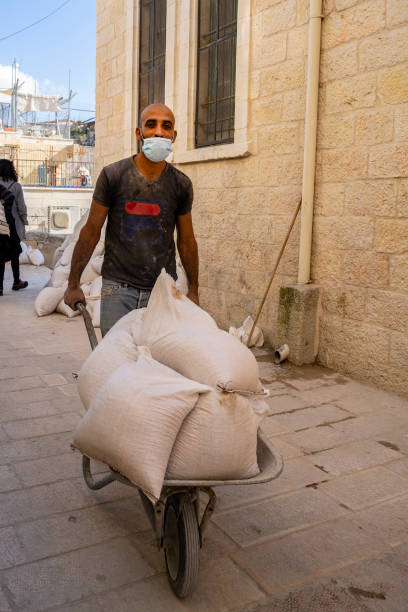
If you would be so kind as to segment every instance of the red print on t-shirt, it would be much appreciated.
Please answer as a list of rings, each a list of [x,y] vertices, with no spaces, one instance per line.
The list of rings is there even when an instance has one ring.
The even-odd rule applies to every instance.
[[[125,211],[130,214],[135,215],[139,215],[158,216],[162,210],[158,204],[145,202],[127,201],[125,205]]]

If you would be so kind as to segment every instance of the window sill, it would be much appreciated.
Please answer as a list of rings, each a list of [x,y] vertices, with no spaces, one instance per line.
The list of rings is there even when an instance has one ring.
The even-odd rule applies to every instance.
[[[245,157],[250,156],[249,143],[245,142],[240,143],[230,143],[222,145],[218,145],[203,147],[182,152],[174,152],[173,155],[172,163],[177,164],[183,164],[196,163],[205,161],[216,160]]]

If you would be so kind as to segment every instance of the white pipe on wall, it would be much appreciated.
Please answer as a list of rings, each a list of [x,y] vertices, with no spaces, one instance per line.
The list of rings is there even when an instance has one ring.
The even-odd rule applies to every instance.
[[[299,258],[298,283],[303,284],[310,282],[311,253],[312,243],[313,209],[315,175],[316,155],[317,123],[319,88],[320,49],[321,41],[322,0],[310,0],[310,11],[308,45],[305,124],[304,145],[304,157],[302,191],[302,201]]]

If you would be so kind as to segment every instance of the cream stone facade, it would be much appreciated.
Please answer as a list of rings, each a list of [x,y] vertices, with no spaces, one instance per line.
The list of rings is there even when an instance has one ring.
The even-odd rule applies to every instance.
[[[321,287],[320,332],[317,359],[322,364],[399,393],[408,392],[408,0],[326,0],[323,10],[311,281]],[[198,149],[193,148],[196,65],[197,0],[167,0],[166,81],[166,103],[174,109],[179,133],[172,161],[193,180],[195,195],[193,217],[200,253],[200,294],[203,307],[209,310],[221,326],[240,325],[247,314],[256,312],[302,189],[309,8],[309,0],[238,0],[236,113],[234,143]],[[138,26],[139,0],[97,0],[96,164],[97,168],[134,152],[138,109]],[[300,222],[298,218],[260,320],[268,343],[277,344],[277,319],[280,285],[297,283]]]

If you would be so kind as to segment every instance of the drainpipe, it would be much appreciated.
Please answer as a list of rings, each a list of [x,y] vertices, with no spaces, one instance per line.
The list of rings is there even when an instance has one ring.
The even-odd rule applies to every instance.
[[[304,154],[301,219],[299,257],[298,284],[305,284],[310,282],[313,216],[313,209],[315,174],[315,168],[317,129],[317,122],[319,87],[320,48],[321,40],[322,0],[310,0],[310,11],[308,45],[306,101],[304,144]]]

